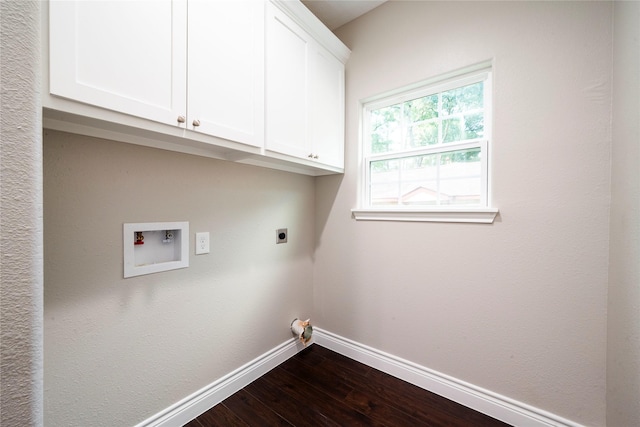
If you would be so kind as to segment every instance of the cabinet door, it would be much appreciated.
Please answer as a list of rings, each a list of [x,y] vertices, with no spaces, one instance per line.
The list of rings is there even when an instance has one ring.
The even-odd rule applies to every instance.
[[[266,149],[306,159],[311,153],[307,134],[308,130],[307,120],[308,114],[308,57],[310,38],[296,23],[269,2],[267,11],[266,74]]]
[[[152,2],[124,1],[63,1],[51,0],[50,5],[50,92],[54,95],[164,123],[177,124],[177,116],[186,114],[186,1],[157,0]]]
[[[309,121],[311,148],[315,161],[340,168],[344,168],[344,64],[326,50],[317,45],[312,54],[310,81],[310,110]]]
[[[187,102],[188,128],[219,137],[256,146],[263,146],[264,120],[264,2],[253,0],[188,0],[188,93]]]

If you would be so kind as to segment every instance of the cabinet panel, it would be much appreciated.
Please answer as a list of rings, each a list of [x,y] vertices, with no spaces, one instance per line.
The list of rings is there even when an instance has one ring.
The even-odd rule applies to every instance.
[[[309,39],[305,32],[287,16],[269,3],[267,24],[266,61],[266,115],[267,119],[266,134],[266,149],[299,157],[305,157],[310,154],[307,135],[308,99],[307,87],[308,83],[308,61]]]
[[[310,131],[311,149],[318,162],[341,168],[344,167],[344,65],[328,51],[318,48],[313,51],[311,66],[310,103],[310,116],[309,123]]]
[[[233,0],[224,1],[188,0],[188,118],[187,127],[200,132],[256,146],[263,146],[264,122],[264,2],[252,0],[245,1]],[[193,127],[193,120],[199,120],[199,126]]]
[[[50,2],[50,90],[51,94],[161,122],[175,124],[178,115],[186,113],[186,2],[177,0],[159,0],[150,2],[80,1],[55,1]]]

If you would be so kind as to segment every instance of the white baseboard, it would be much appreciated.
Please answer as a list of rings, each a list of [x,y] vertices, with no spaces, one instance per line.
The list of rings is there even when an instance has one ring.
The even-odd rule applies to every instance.
[[[296,354],[304,348],[298,339],[293,338],[260,356],[198,391],[176,403],[168,408],[138,424],[134,427],[175,427],[182,426],[214,406]]]
[[[523,403],[484,389],[397,357],[318,328],[314,326],[314,342],[333,351],[372,367],[480,412],[514,426],[523,427],[541,427],[556,426],[579,427],[579,424]]]

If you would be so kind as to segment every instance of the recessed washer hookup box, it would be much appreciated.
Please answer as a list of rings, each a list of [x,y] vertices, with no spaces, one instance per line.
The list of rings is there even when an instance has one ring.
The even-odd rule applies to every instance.
[[[123,228],[123,236],[124,278],[189,267],[189,222],[177,222],[133,223],[124,223]]]

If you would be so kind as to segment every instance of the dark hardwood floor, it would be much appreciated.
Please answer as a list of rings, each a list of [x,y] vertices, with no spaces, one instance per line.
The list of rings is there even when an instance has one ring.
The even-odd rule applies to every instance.
[[[187,424],[186,427],[241,426],[453,426],[507,426],[504,423],[343,356],[318,345],[313,344],[260,378]]]

